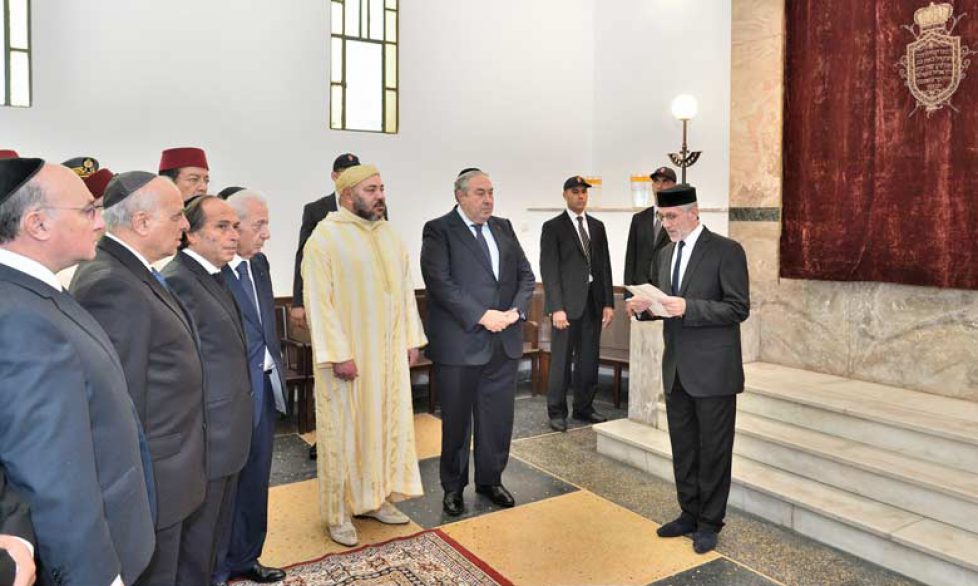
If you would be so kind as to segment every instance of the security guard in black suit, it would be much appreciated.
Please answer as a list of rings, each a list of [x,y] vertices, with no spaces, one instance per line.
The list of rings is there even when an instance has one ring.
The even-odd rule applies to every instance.
[[[603,223],[585,213],[590,185],[579,175],[564,181],[563,194],[568,209],[544,224],[542,228],[540,266],[545,296],[545,310],[552,318],[551,366],[548,385],[548,415],[551,428],[557,431],[567,431],[567,406],[566,397],[568,387],[574,388],[573,418],[591,423],[601,423],[607,419],[595,411],[592,404],[597,385],[599,349],[601,328],[610,324],[614,314],[613,286],[607,237]]]
[[[625,285],[636,285],[657,282],[653,260],[659,250],[669,244],[670,240],[667,233],[661,229],[661,224],[656,217],[657,208],[653,205],[646,209],[633,215],[628,235],[623,281]],[[655,194],[661,191],[675,186],[677,177],[673,169],[664,166],[655,170],[650,176],[652,183],[652,189]],[[626,298],[631,296],[626,293]]]

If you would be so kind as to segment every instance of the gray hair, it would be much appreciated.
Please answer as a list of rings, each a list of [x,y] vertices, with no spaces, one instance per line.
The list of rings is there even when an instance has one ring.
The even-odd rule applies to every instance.
[[[46,194],[34,177],[16,191],[16,192],[0,205],[0,245],[14,240],[19,235],[21,220],[27,211],[43,205],[46,200]]]
[[[126,197],[120,202],[103,210],[103,218],[108,232],[114,232],[120,228],[129,228],[135,215],[140,212],[152,212],[155,202],[153,198],[155,191],[148,190],[144,187]]]
[[[256,202],[268,207],[267,200],[260,192],[249,189],[244,189],[233,194],[226,200],[238,216],[240,220],[245,220],[248,216],[248,202]]]
[[[489,175],[483,171],[479,170],[471,170],[459,175],[454,182],[454,189],[456,193],[460,191],[463,192],[467,191],[470,180],[475,177],[482,176],[489,178]]]

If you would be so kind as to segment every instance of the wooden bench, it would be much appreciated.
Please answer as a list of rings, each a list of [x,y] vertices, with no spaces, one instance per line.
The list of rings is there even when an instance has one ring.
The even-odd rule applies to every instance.
[[[523,326],[523,352],[522,359],[529,359],[531,363],[531,377],[532,383],[535,389],[540,375],[539,322],[533,319],[532,307]],[[433,363],[422,353],[415,365],[411,367],[411,373],[422,372],[426,374],[428,382],[427,388],[429,413],[434,413],[437,405],[437,391],[434,380]],[[416,289],[415,295],[422,321],[427,329],[427,314],[426,289]],[[542,313],[542,301],[540,308]]]
[[[291,306],[291,297],[276,298],[275,314],[276,318],[276,331],[282,347],[288,407],[289,413],[295,413],[298,433],[306,433],[315,430],[314,381],[312,349],[307,330],[291,327],[288,318],[288,313]]]
[[[608,328],[602,331],[599,346],[599,365],[610,367],[613,372],[613,402],[616,409],[621,406],[621,385],[622,371],[628,369],[629,363],[630,326],[631,320],[626,311],[623,298],[624,289],[616,286],[614,290],[615,304],[615,316]],[[540,321],[540,365],[539,384],[534,387],[536,393],[545,393],[550,369],[550,351],[552,324],[550,317],[543,317]],[[538,286],[540,290],[542,300],[542,287]]]

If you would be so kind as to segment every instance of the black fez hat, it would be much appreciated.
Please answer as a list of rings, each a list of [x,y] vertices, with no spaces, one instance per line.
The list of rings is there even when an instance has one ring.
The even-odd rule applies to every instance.
[[[62,165],[72,170],[80,177],[84,179],[96,173],[100,168],[98,160],[93,157],[82,156],[84,157],[77,157],[64,161]]]
[[[668,179],[675,183],[677,181],[677,177],[675,171],[671,168],[667,166],[664,166],[657,169],[650,174],[650,179],[655,179],[658,177],[660,177]]]
[[[108,208],[119,203],[157,177],[158,175],[144,171],[131,171],[116,175],[109,183],[104,193],[103,202],[104,208]]]
[[[563,187],[564,190],[573,189],[571,188],[580,187],[590,188],[593,186],[585,181],[583,177],[578,175],[569,178],[564,182]]]
[[[0,159],[0,204],[2,204],[35,176],[44,167],[44,160],[37,158],[11,158],[7,159]]]
[[[338,172],[354,166],[360,165],[360,161],[358,157],[351,153],[345,153],[335,158],[333,165],[333,172]]]
[[[227,200],[231,196],[237,192],[245,190],[246,188],[238,186],[230,186],[221,190],[217,195],[223,200]]]
[[[481,169],[474,167],[463,168],[458,174],[458,178],[459,177],[467,173],[478,171],[478,172],[482,172]]]
[[[697,202],[696,191],[695,187],[687,184],[681,184],[658,192],[656,196],[658,208],[664,208],[675,207],[695,203]]]

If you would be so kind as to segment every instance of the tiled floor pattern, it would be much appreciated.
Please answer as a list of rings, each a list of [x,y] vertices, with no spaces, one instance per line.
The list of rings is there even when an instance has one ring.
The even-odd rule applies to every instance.
[[[397,504],[413,520],[410,525],[389,527],[370,519],[355,519],[362,546],[438,526],[517,585],[542,586],[614,585],[695,586],[913,586],[913,582],[748,515],[730,510],[717,553],[696,556],[688,538],[660,539],[654,529],[677,514],[673,486],[596,453],[594,432],[589,426],[573,425],[569,433],[554,433],[547,427],[544,398],[524,392],[517,397],[512,455],[503,480],[518,502],[516,509],[500,509],[467,487],[465,494],[467,513],[458,519],[442,515],[437,456],[440,450],[440,419],[424,412],[415,416],[416,445],[426,495]],[[288,565],[346,549],[330,541],[320,520],[314,462],[308,460],[308,446],[315,434],[299,436],[284,432],[277,436],[269,519],[270,533],[262,559],[265,564]],[[599,411],[614,418],[625,416],[625,409],[615,410],[609,402],[607,384],[595,404]]]

